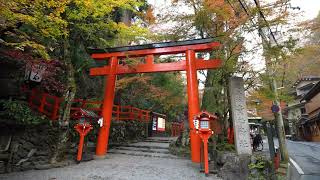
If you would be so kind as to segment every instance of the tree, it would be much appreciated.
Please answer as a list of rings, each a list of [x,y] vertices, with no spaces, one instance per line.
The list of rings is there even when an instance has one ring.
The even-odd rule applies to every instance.
[[[179,13],[173,14],[171,11],[163,16],[160,22],[173,22],[174,26],[169,31],[166,37],[173,40],[184,39],[190,39],[214,37],[218,41],[222,42],[222,47],[221,51],[215,51],[210,54],[211,58],[219,58],[223,60],[223,67],[216,70],[201,71],[200,73],[206,78],[204,82],[204,91],[202,101],[202,109],[206,109],[210,112],[214,112],[220,114],[222,118],[222,122],[228,127],[228,114],[230,107],[228,96],[228,80],[231,75],[238,72],[245,76],[252,77],[248,82],[248,85],[252,86],[257,73],[247,66],[247,62],[243,60],[241,53],[249,50],[245,50],[243,46],[244,40],[241,33],[241,29],[248,20],[248,16],[242,11],[241,11],[239,3],[228,3],[221,0],[217,1],[200,1],[182,0],[180,1],[174,1],[172,8],[181,8],[188,9],[185,14]]]
[[[320,60],[319,62],[320,54],[320,49],[319,51],[320,43],[320,31],[319,27],[320,21],[320,12],[319,15],[314,19],[310,21],[305,22],[299,27],[301,31],[305,31],[309,32],[305,37],[301,37],[307,40],[300,47],[296,48],[295,52],[290,55],[287,62],[281,64],[284,68],[281,69],[279,74],[281,73],[285,75],[283,84],[286,88],[287,91],[290,91],[293,85],[296,80],[305,76],[319,76],[320,72]]]
[[[106,47],[116,44],[122,44],[126,42],[132,42],[136,40],[141,40],[148,31],[137,23],[128,26],[117,20],[116,15],[124,11],[128,11],[132,12],[132,16],[138,17],[138,13],[143,14],[145,9],[138,9],[144,5],[146,1],[128,0],[63,0],[59,1],[49,0],[50,1],[42,0],[35,1],[27,0],[0,0],[0,16],[1,22],[0,26],[1,42],[3,46],[19,49],[26,52],[30,52],[35,56],[39,56],[45,59],[49,59],[51,57],[55,57],[61,60],[67,68],[65,93],[64,97],[65,103],[65,108],[60,118],[60,124],[62,127],[59,144],[57,146],[57,152],[52,159],[54,163],[58,156],[63,150],[64,146],[68,140],[68,128],[71,102],[75,96],[77,87],[75,78],[77,73],[81,73],[83,68],[90,64],[89,58],[83,58],[79,56],[79,49],[84,50],[87,46],[102,47]]]

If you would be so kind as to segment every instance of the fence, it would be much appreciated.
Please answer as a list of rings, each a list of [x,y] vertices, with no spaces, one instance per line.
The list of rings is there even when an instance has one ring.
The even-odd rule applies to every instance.
[[[62,98],[44,93],[36,89],[31,89],[29,97],[29,106],[33,109],[47,116],[52,120],[57,120],[59,116],[59,110],[61,106]],[[128,106],[113,105],[112,113],[113,119],[118,121],[123,120],[136,120],[142,122],[146,122],[150,121],[150,111],[137,108],[136,107]],[[98,116],[102,116],[102,111],[103,101],[90,101],[82,99],[73,99],[71,107],[71,114],[72,114],[82,109],[95,112]]]
[[[171,136],[176,137],[174,136],[179,136],[184,130],[184,123],[173,122],[171,126]]]
[[[135,120],[143,122],[148,122],[150,119],[150,111],[144,110],[134,107],[131,106],[127,106],[113,105],[112,112],[113,119],[118,121],[121,120]],[[100,117],[102,114],[102,110],[103,102],[101,101],[90,101],[82,99],[76,99],[73,101],[73,105],[71,108],[71,112],[74,112],[80,110],[80,108],[96,112]]]
[[[38,111],[43,114],[44,114],[50,118],[50,119],[54,120],[58,119],[59,113],[59,109],[62,101],[61,98],[47,94],[48,93],[42,93],[36,89],[32,89],[30,93],[31,93],[29,97],[29,106],[33,109]]]

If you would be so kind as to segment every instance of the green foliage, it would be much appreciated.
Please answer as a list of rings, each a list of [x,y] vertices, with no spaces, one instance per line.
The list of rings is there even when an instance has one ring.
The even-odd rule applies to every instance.
[[[125,40],[128,42],[139,40],[147,33],[146,29],[139,25],[140,21],[130,27],[120,23],[116,22],[113,17],[120,10],[127,10],[133,13],[138,13],[137,9],[145,3],[144,1],[130,0],[64,0],[58,1],[48,0],[40,0],[36,1],[28,0],[0,0],[0,15],[1,23],[0,28],[2,39],[5,45],[9,45],[24,50],[31,48],[37,54],[45,58],[49,58],[49,54],[52,50],[63,48],[61,44],[66,37],[70,40],[77,40],[71,43],[84,43],[87,45],[92,45],[103,48],[115,44],[114,38],[118,37],[120,42]],[[8,36],[12,37],[10,40]]]
[[[225,141],[219,143],[217,143],[216,148],[218,151],[226,151],[235,152],[235,148],[234,144],[230,144]]]
[[[11,118],[15,121],[24,124],[38,124],[49,121],[46,117],[45,115],[40,116],[42,115],[37,114],[31,110],[26,102],[17,100],[2,100],[1,99],[0,104],[2,104],[4,111],[1,112],[0,115],[5,118]]]
[[[248,165],[248,166],[250,170],[254,169],[263,170],[265,167],[265,162],[263,161],[257,161],[256,163],[252,163]]]
[[[127,75],[121,77],[117,82],[117,92],[121,97],[122,100],[133,106],[143,109],[148,109],[160,113],[166,114],[169,121],[174,120],[180,115],[184,113],[184,108],[186,104],[185,100],[185,96],[183,92],[185,92],[185,85],[183,84],[183,80],[180,73],[155,73],[153,74],[149,74]]]
[[[254,156],[251,163],[248,165],[249,171],[250,169],[250,174],[249,179],[258,179],[265,180],[270,178],[271,176],[271,163],[273,163],[265,158],[266,157],[260,156]]]

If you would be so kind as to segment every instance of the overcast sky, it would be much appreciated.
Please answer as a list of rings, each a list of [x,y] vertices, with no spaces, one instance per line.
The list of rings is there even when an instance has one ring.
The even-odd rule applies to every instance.
[[[315,18],[318,14],[320,10],[320,0],[291,0],[291,7],[299,7],[301,12],[299,17],[295,17],[295,22],[298,23],[302,21],[310,20]],[[265,66],[262,55],[262,50],[257,50],[254,54],[250,55],[246,55],[245,59],[249,60],[249,63],[255,68],[253,69],[259,70],[263,69]],[[165,6],[171,5],[170,4],[172,0],[148,0],[149,3],[153,5],[155,9],[154,10],[155,15],[160,14],[163,9],[167,10]],[[255,38],[253,39],[260,39],[257,32],[256,35],[252,34],[252,33],[247,35],[251,40],[250,36]],[[185,7],[182,6],[178,11],[180,11],[177,13],[188,11]],[[198,74],[198,78],[199,78],[204,81],[204,77],[202,75]],[[252,0],[246,0],[246,2],[249,2],[254,3],[254,1]],[[249,44],[244,45],[247,46],[253,46],[255,45]],[[203,88],[203,84],[200,84],[199,88]],[[271,2],[275,0],[267,0]],[[166,26],[162,26],[163,29]]]
[[[320,0],[292,0],[291,2],[293,7],[298,6],[300,7],[303,12],[304,19],[311,19],[315,18],[318,14],[320,10]]]
[[[291,0],[291,3],[293,7],[299,6],[304,13],[303,14],[303,19],[312,19],[316,17],[320,9],[320,0]],[[153,5],[157,8],[170,3],[172,1],[170,0],[148,0],[149,3]],[[250,0],[247,0],[247,2],[250,2]],[[251,0],[252,2],[254,1],[252,0]]]

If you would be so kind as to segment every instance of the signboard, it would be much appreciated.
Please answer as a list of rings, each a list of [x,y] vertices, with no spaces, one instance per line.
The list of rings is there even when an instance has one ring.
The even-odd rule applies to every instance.
[[[196,117],[193,121],[195,130],[196,129],[199,129],[199,120],[197,120]]]
[[[164,119],[160,117],[158,117],[158,121],[157,130],[160,131],[165,131],[165,119]]]
[[[153,117],[152,126],[152,130],[155,131],[157,130],[157,118],[155,117]]]
[[[45,65],[39,64],[34,64],[33,63],[32,68],[30,75],[30,80],[33,81],[37,82],[41,82],[43,74],[44,73],[46,69]]]
[[[280,109],[279,106],[275,105],[272,105],[271,109],[273,113],[275,113],[279,112]]]
[[[45,73],[46,68],[45,64],[43,64],[27,63],[26,66],[24,79],[27,80],[29,80],[37,82],[41,82],[41,81],[43,77],[44,71]]]
[[[252,153],[252,149],[250,139],[250,132],[247,113],[246,100],[245,96],[244,83],[242,78],[240,77],[231,77],[229,87],[230,93],[231,105],[232,113],[231,113],[233,120],[234,135],[235,143],[236,150],[238,155],[251,155]]]

